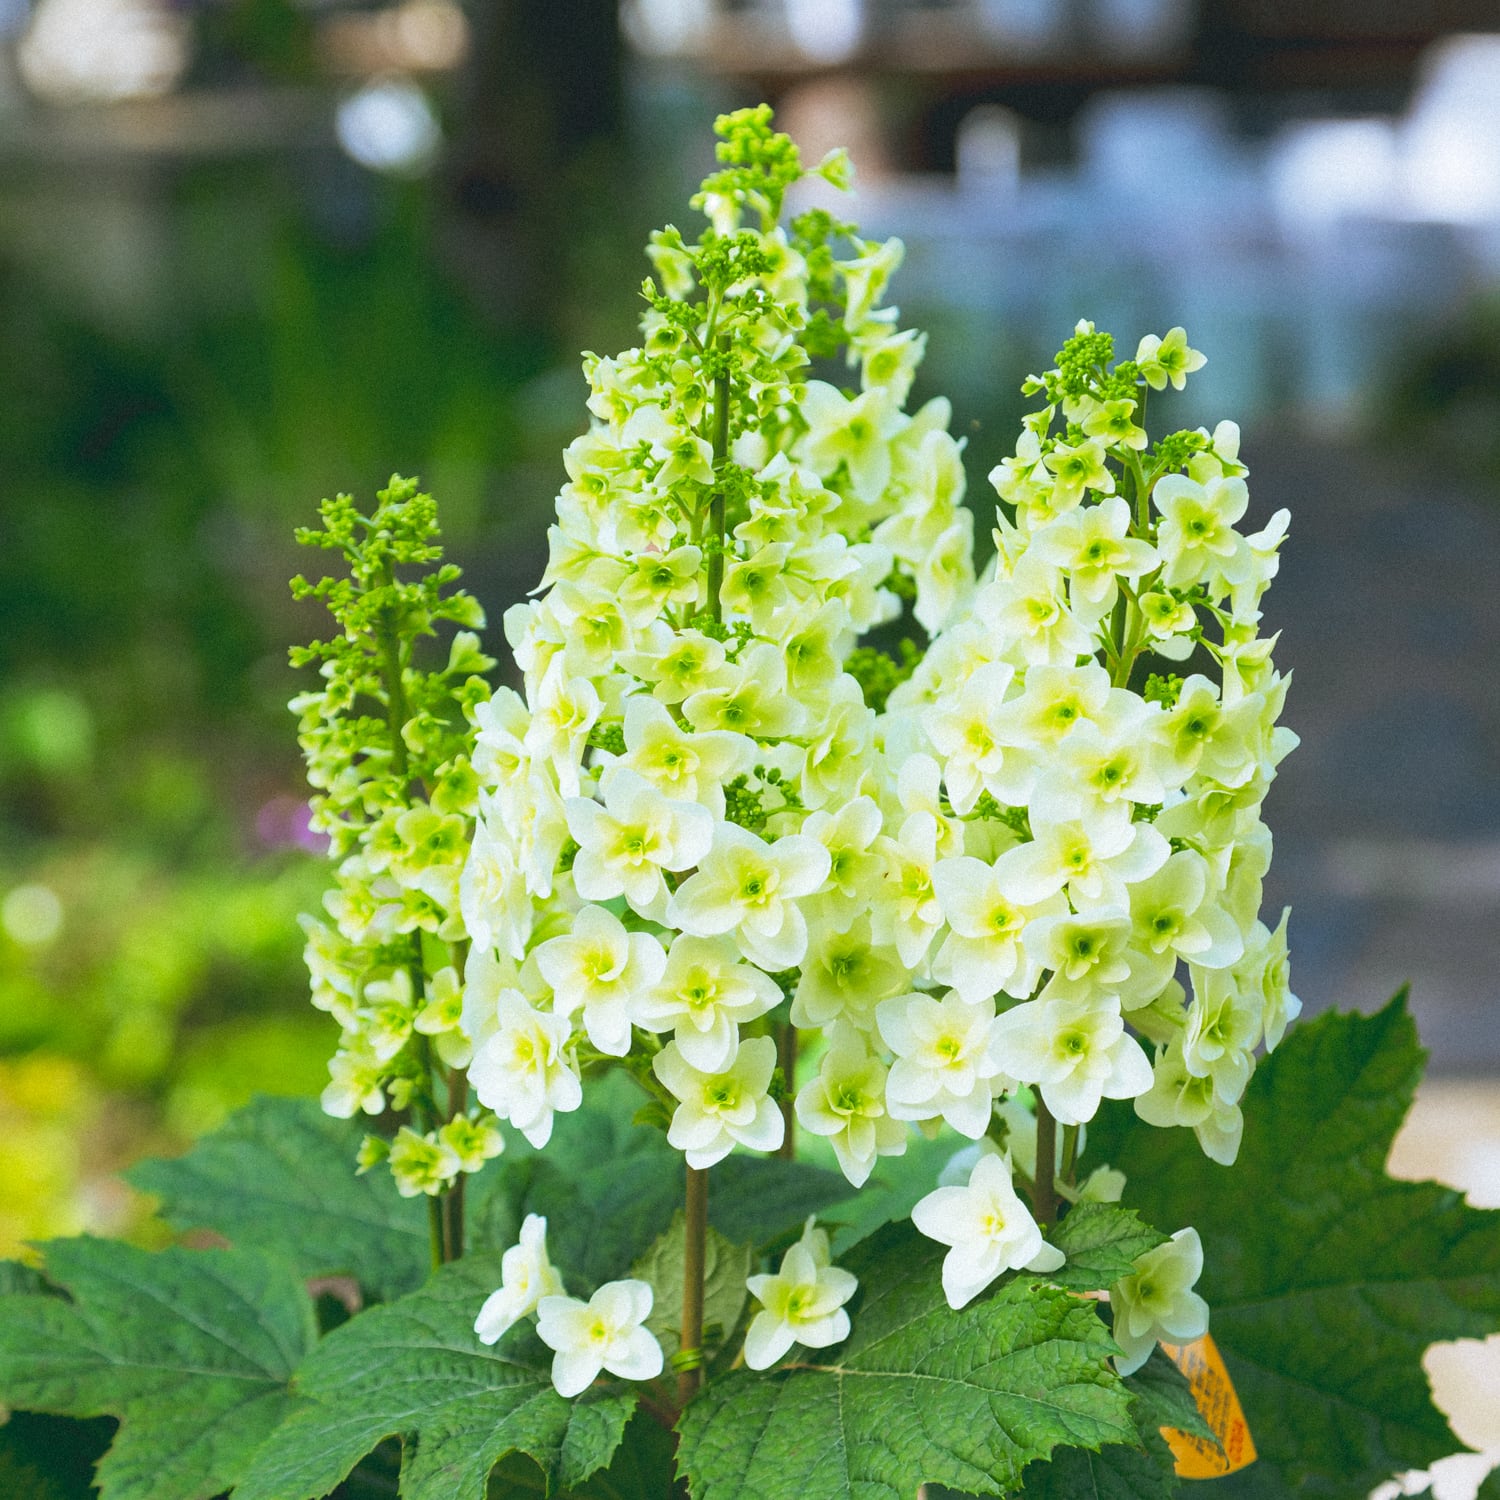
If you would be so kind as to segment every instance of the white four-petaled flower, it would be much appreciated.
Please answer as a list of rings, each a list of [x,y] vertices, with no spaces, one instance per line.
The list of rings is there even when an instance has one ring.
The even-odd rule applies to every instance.
[[[1199,1338],[1208,1330],[1209,1306],[1193,1289],[1203,1269],[1202,1245],[1196,1229],[1186,1228],[1173,1235],[1172,1239],[1137,1257],[1132,1271],[1109,1290],[1114,1336],[1123,1353],[1115,1360],[1120,1375],[1130,1375],[1145,1363],[1160,1338],[1181,1344]]]
[[[859,1286],[855,1275],[830,1264],[827,1232],[815,1227],[814,1219],[808,1218],[800,1241],[788,1249],[776,1274],[753,1275],[746,1280],[749,1291],[761,1304],[747,1331],[744,1347],[745,1365],[754,1370],[766,1369],[784,1356],[796,1342],[813,1349],[829,1347],[849,1337],[850,1319],[844,1307]]]
[[[543,1343],[555,1351],[551,1377],[558,1394],[570,1398],[581,1394],[604,1371],[625,1380],[651,1380],[661,1373],[664,1361],[661,1347],[653,1334],[644,1325],[654,1305],[652,1287],[644,1281],[628,1279],[603,1284],[588,1302],[560,1295],[546,1296],[539,1302],[537,1332]]]
[[[942,1281],[947,1302],[954,1310],[964,1307],[1006,1270],[1026,1269],[1045,1274],[1061,1267],[1065,1257],[1045,1241],[1029,1209],[1014,1192],[1009,1156],[985,1154],[975,1163],[966,1186],[940,1187],[922,1198],[912,1210],[912,1219],[918,1230],[929,1238],[951,1247],[943,1260]]]

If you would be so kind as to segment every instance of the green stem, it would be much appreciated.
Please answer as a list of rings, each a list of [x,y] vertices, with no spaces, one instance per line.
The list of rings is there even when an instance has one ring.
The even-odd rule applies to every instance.
[[[711,499],[707,546],[709,550],[707,582],[707,606],[715,623],[721,620],[722,607],[720,599],[724,570],[724,549],[726,526],[726,494],[718,472],[728,455],[731,384],[728,363],[728,339],[721,337],[716,344],[720,365],[714,384],[713,463],[716,479]]]
[[[393,621],[383,617],[379,635],[393,770],[404,782],[409,776],[410,760],[403,732],[408,713],[400,641]],[[428,1198],[429,1233],[434,1268],[460,1257],[464,1250],[464,1183],[461,1175],[453,1188],[441,1196]],[[459,1086],[456,1074],[449,1079],[449,1103],[445,1116],[433,1092],[430,1128],[436,1128],[461,1111],[468,1081],[462,1080],[462,1094],[455,1098]],[[409,965],[415,995],[419,997],[425,992],[426,966],[423,959],[420,937],[413,935],[413,955]],[[430,1089],[436,1071],[428,1043],[422,1049]],[[394,572],[387,564],[382,580],[387,587],[394,585]]]
[[[461,1173],[441,1200],[444,1211],[444,1235],[445,1257],[450,1261],[461,1259],[465,1250],[465,1175]],[[467,1105],[468,1079],[460,1068],[450,1070],[448,1081],[448,1120],[453,1119],[465,1111]]]
[[[1079,1134],[1079,1127],[1075,1125],[1064,1126],[1061,1169],[1061,1179],[1064,1184],[1070,1187],[1074,1186],[1074,1180]]]
[[[708,1171],[687,1167],[686,1186],[683,1307],[680,1335],[680,1352],[696,1362],[678,1372],[678,1405],[684,1408],[700,1388],[702,1376],[701,1370],[708,1196]]]
[[[386,693],[387,719],[390,734],[393,770],[403,779],[408,776],[410,761],[403,733],[408,711],[404,688],[404,675],[398,633],[394,623],[383,612],[379,631],[382,671]],[[387,563],[382,580],[386,587],[394,586],[394,573]]]
[[[783,1140],[777,1152],[779,1158],[789,1160],[795,1159],[795,1111],[794,1107],[795,1079],[798,1051],[798,1029],[788,1020],[778,1034],[778,1061],[784,1080],[785,1093],[780,1106],[784,1122]]]
[[[1038,1225],[1045,1228],[1056,1219],[1057,1201],[1055,1173],[1056,1161],[1056,1122],[1038,1093],[1036,1100],[1036,1173],[1033,1185],[1033,1212]]]

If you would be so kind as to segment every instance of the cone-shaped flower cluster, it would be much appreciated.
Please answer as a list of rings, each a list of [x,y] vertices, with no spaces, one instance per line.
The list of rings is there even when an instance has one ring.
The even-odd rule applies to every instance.
[[[965,1134],[982,1134],[991,1094],[1028,1084],[1064,1127],[1086,1124],[1104,1097],[1129,1098],[1147,1122],[1192,1127],[1211,1158],[1233,1161],[1243,1125],[1239,1105],[1260,1042],[1273,1048],[1299,1006],[1286,985],[1285,915],[1273,933],[1258,918],[1271,837],[1258,814],[1277,764],[1297,740],[1277,722],[1287,687],[1259,630],[1261,597],[1275,573],[1287,512],[1251,535],[1238,530],[1249,501],[1236,426],[1172,434],[1152,447],[1143,424],[1148,395],[1203,364],[1180,330],[1142,340],[1135,360],[1113,363],[1112,339],[1083,322],[1049,373],[1026,384],[1047,403],[1027,421],[1017,451],[990,475],[999,496],[995,562],[963,616],[939,635],[910,680],[894,689],[881,730],[888,755],[900,759],[903,778],[943,788],[907,842],[914,924],[900,957],[949,994],[885,1001],[877,1011],[882,1036],[899,1057],[887,1094],[899,1110],[922,1098]]]
[[[435,504],[414,482],[394,479],[367,516],[345,495],[322,505],[323,527],[299,532],[299,541],[343,554],[349,576],[292,583],[296,596],[323,600],[340,628],[335,637],[292,652],[295,665],[319,664],[322,686],[293,700],[314,797],[311,826],[328,837],[337,866],[336,885],[324,900],[329,921],[304,919],[313,1003],[336,1018],[342,1032],[322,1101],[333,1116],[379,1115],[388,1108],[411,1111],[423,1129],[402,1126],[393,1140],[371,1134],[360,1154],[361,1170],[387,1160],[403,1195],[438,1195],[501,1151],[504,1141],[489,1111],[464,1107],[454,1087],[473,1052],[462,1030],[462,969],[468,946],[459,912],[460,880],[472,835],[478,785],[468,759],[473,737],[464,710],[488,695],[480,673],[492,666],[472,632],[484,619],[474,599],[451,588],[459,569],[440,565]],[[461,626],[435,667],[422,667],[413,656],[419,642],[454,624]]]
[[[585,1070],[617,1058],[654,1092],[671,1118],[669,1138],[699,1168],[741,1146],[770,1151],[782,1143],[786,1120],[771,1098],[778,1057],[775,1028],[796,1024],[843,1037],[838,1066],[863,1067],[876,1002],[910,987],[913,965],[880,956],[895,941],[884,896],[901,856],[886,833],[937,786],[901,788],[879,745],[877,713],[848,665],[860,633],[901,613],[903,594],[929,629],[942,627],[972,592],[972,512],[962,507],[963,467],[942,400],[909,415],[903,407],[924,343],[879,302],[901,246],[868,244],[818,210],[779,224],[782,195],[803,174],[794,148],[758,109],[719,121],[721,169],[696,200],[710,224],[693,244],[672,228],[653,237],[641,347],[586,361],[591,428],[570,446],[540,595],[505,618],[524,689],[500,689],[474,712],[481,812],[462,886],[463,919],[472,943],[463,1013],[476,1095],[540,1146],[557,1111],[576,1107]],[[886,1108],[885,1064],[871,1064],[865,1113],[846,1082],[802,1111],[860,1181],[878,1153],[905,1145]],[[853,391],[810,377],[810,361],[843,354],[860,379]],[[846,169],[836,156],[816,170],[837,183]]]

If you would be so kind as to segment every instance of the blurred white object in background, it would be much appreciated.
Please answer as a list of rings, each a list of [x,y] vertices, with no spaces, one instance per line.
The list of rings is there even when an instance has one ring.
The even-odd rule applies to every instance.
[[[1284,129],[1271,144],[1267,164],[1271,199],[1282,230],[1297,240],[1309,233],[1322,234],[1338,221],[1349,216],[1384,217],[1397,212],[1402,200],[1401,164],[1396,127],[1388,118],[1304,121]]]
[[[435,160],[442,141],[441,127],[425,92],[408,78],[392,78],[371,83],[339,104],[335,122],[338,141],[350,157],[367,168],[399,175],[422,173]]]
[[[1021,149],[1019,120],[1012,110],[986,103],[969,111],[960,123],[956,138],[956,176],[959,193],[985,201],[991,207],[1012,202],[1018,195],[1021,178]]]
[[[1062,31],[1066,20],[1066,8],[1061,0],[976,0],[976,11],[981,28],[998,43],[1021,54],[1044,51],[1053,45]]]
[[[1183,45],[1188,38],[1194,7],[1190,0],[1091,0],[1087,28],[1103,51],[1111,55],[1123,54],[1134,57],[1160,55]]]
[[[643,52],[656,55],[672,55],[699,46],[709,33],[715,10],[713,0],[625,0],[621,8],[621,24],[630,41]]]
[[[41,0],[17,49],[17,61],[24,82],[37,96],[56,103],[98,103],[160,96],[170,92],[181,79],[189,60],[189,22],[153,0]]]
[[[1401,133],[1407,210],[1414,216],[1462,224],[1482,224],[1500,219],[1500,35],[1461,35],[1439,42],[1424,57],[1421,81]]]
[[[1225,95],[1207,88],[1173,87],[1160,89],[1106,92],[1094,96],[1081,112],[1077,127],[1082,175],[1091,189],[1147,207],[1154,219],[1161,215],[1165,191],[1175,203],[1191,203],[1195,215],[1211,205],[1256,195],[1246,154],[1233,137]]]
[[[863,0],[784,0],[787,28],[794,46],[805,56],[818,62],[833,63],[842,61],[853,55],[862,39],[864,25]]]

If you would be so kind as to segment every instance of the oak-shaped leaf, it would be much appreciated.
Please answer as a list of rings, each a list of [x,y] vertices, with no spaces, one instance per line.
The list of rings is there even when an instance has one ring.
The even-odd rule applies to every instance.
[[[1182,1484],[1175,1471],[1175,1458],[1160,1430],[1167,1426],[1213,1440],[1213,1435],[1195,1405],[1188,1382],[1159,1349],[1141,1369],[1124,1380],[1132,1399],[1131,1414],[1139,1430],[1139,1440],[1133,1445],[1108,1444],[1095,1452],[1079,1448],[1059,1448],[1049,1461],[1028,1467],[1019,1500],[1168,1500],[1179,1493]]]
[[[96,1475],[103,1500],[208,1500],[236,1483],[253,1453],[291,1407],[288,1379],[316,1336],[312,1305],[299,1279],[283,1264],[254,1252],[167,1250],[154,1255],[122,1243],[85,1237],[51,1242],[45,1248],[47,1276],[69,1296],[23,1291],[0,1295],[0,1402],[15,1408],[78,1418],[117,1417],[120,1428]]]
[[[1093,1303],[1021,1274],[958,1312],[943,1301],[938,1266],[944,1251],[903,1224],[887,1226],[852,1250],[841,1262],[861,1279],[850,1339],[834,1349],[800,1352],[771,1375],[738,1371],[708,1385],[682,1415],[680,1462],[697,1500],[909,1500],[924,1481],[980,1496],[1013,1491],[1025,1466],[1061,1445],[1088,1447],[1137,1441],[1126,1389],[1108,1364],[1115,1349]]]
[[[1169,1231],[1191,1223],[1201,1234],[1206,1262],[1199,1289],[1210,1303],[1213,1333],[1244,1409],[1259,1460],[1238,1473],[1194,1487],[1208,1496],[1360,1500],[1395,1472],[1422,1468],[1460,1446],[1432,1400],[1421,1354],[1434,1341],[1487,1335],[1500,1327],[1500,1212],[1471,1209],[1459,1194],[1435,1183],[1394,1181],[1385,1170],[1391,1144],[1409,1105],[1425,1059],[1402,993],[1377,1015],[1327,1014],[1293,1029],[1253,1077],[1244,1101],[1245,1133],[1238,1161],[1228,1169],[1205,1160],[1190,1131],[1148,1128],[1122,1108],[1103,1113],[1091,1126],[1089,1150],[1129,1174],[1128,1196],[1147,1219]]]
[[[355,1175],[354,1156],[365,1131],[355,1122],[331,1118],[312,1100],[259,1096],[181,1157],[140,1162],[125,1175],[135,1186],[159,1197],[162,1217],[179,1229],[209,1228],[237,1246],[265,1249],[278,1255],[305,1277],[350,1274],[373,1296],[387,1298],[421,1286],[430,1268],[429,1231],[423,1201],[401,1198],[386,1170]]]
[[[313,1500],[326,1495],[386,1438],[401,1439],[401,1493],[405,1500],[483,1500],[492,1468],[509,1453],[523,1453],[535,1462],[550,1488],[578,1486],[610,1461],[637,1400],[633,1390],[592,1392],[572,1402],[557,1395],[550,1380],[550,1354],[525,1324],[512,1330],[493,1348],[479,1343],[472,1325],[486,1295],[501,1284],[499,1257],[477,1253],[444,1268],[417,1292],[360,1314],[328,1335],[297,1371],[296,1390],[304,1400],[267,1442],[235,1493],[235,1500]]]

